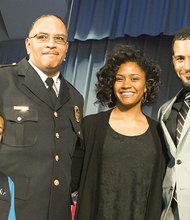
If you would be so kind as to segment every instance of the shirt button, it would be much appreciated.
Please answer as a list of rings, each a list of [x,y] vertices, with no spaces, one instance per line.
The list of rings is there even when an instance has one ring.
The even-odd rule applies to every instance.
[[[57,118],[58,117],[58,113],[56,112],[54,112],[54,116]]]
[[[17,121],[19,121],[19,123],[22,119],[23,118],[19,116],[18,118],[17,116]]]
[[[59,180],[55,179],[54,181],[54,185],[57,186],[59,185]]]
[[[58,161],[59,161],[59,155],[55,155],[55,160]]]
[[[56,133],[55,135],[57,139],[60,137],[59,133]]]
[[[78,135],[80,135],[80,131],[78,131]]]
[[[177,160],[177,164],[179,165],[183,162],[181,160]]]

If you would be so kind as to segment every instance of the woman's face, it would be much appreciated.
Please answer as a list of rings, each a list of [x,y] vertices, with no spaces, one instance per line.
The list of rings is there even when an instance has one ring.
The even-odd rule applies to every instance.
[[[134,62],[126,62],[128,63],[121,64],[121,65],[116,75],[116,80],[114,84],[114,92],[117,102],[116,100],[116,105],[122,107],[127,108],[125,107],[130,108],[137,105],[141,106],[141,102],[144,94],[146,91],[146,85],[145,74],[143,70]]]

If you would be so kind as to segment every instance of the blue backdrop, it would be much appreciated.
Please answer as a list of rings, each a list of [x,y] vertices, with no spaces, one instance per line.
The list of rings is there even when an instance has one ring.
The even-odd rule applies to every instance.
[[[94,113],[106,109],[98,105],[94,105],[95,99],[94,87],[96,80],[96,73],[100,67],[104,64],[106,54],[117,44],[134,44],[144,50],[146,54],[154,60],[161,66],[162,70],[161,78],[162,82],[160,93],[158,100],[152,107],[145,108],[144,111],[149,115],[156,118],[157,111],[161,104],[175,94],[180,87],[180,83],[177,78],[173,70],[171,56],[171,41],[174,34],[180,29],[190,25],[190,14],[189,12],[190,4],[189,0],[132,0],[65,0],[63,5],[59,1],[59,11],[55,1],[49,0],[45,6],[45,9],[36,7],[35,13],[27,8],[26,11],[32,14],[21,20],[19,16],[18,18],[21,28],[23,23],[23,29],[19,32],[18,27],[14,34],[13,25],[7,23],[13,20],[16,25],[17,17],[3,19],[3,24],[0,20],[0,34],[7,32],[7,40],[0,40],[0,64],[16,62],[23,58],[26,54],[24,39],[27,35],[26,23],[32,23],[34,15],[50,13],[56,14],[62,17],[65,21],[68,27],[69,33],[69,49],[66,60],[62,67],[62,72],[66,79],[69,81],[81,92],[85,99],[85,115]],[[1,16],[5,15],[5,11],[10,16],[13,11],[9,11],[9,7],[1,7]],[[16,11],[20,10],[20,14],[17,13],[20,17],[25,9],[18,6]],[[6,0],[1,0],[0,7],[4,2],[6,5]],[[18,36],[17,33],[21,35],[18,39],[13,36]],[[60,7],[65,8],[62,11]],[[16,3],[21,1],[15,0]],[[56,5],[55,9],[52,5]],[[64,6],[66,3],[67,9]]]

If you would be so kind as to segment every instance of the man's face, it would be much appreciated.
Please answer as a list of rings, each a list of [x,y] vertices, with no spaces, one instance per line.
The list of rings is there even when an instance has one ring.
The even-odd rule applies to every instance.
[[[49,16],[51,17],[45,17],[38,20],[34,25],[29,35],[29,37],[33,37],[31,38],[26,38],[25,42],[26,48],[30,58],[31,62],[47,75],[49,76],[53,76],[54,75],[60,70],[60,66],[64,59],[66,55],[68,47],[67,37],[67,30],[65,26],[62,22],[62,21],[57,18],[53,16]],[[59,37],[63,38],[65,39],[65,43],[60,43],[59,41]],[[34,37],[36,34],[41,37]],[[44,38],[46,37],[47,39]]]
[[[190,40],[186,39],[188,40],[176,40],[173,47],[173,62],[174,68],[178,76],[181,80],[184,86],[188,88],[190,88]]]
[[[2,138],[4,127],[4,120],[0,115],[0,143]]]

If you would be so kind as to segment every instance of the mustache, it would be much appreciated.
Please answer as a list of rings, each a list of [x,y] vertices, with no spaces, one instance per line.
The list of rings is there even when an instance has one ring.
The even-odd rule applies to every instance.
[[[41,53],[43,54],[41,55],[58,55],[60,54],[56,51],[46,51]]]

